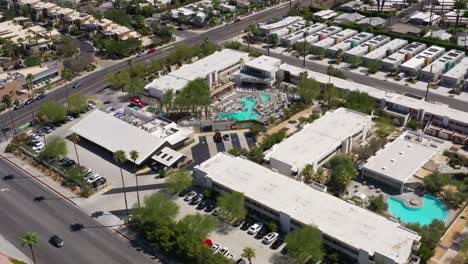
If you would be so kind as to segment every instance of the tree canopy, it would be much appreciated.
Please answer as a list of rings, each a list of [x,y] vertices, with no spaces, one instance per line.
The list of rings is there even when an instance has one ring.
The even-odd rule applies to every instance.
[[[164,224],[168,222],[173,221],[179,211],[178,205],[173,201],[168,198],[165,194],[161,193],[156,193],[149,196],[145,196],[143,204],[141,207],[135,207],[134,210],[133,216],[135,220],[144,226],[153,227]]]
[[[373,110],[375,106],[375,102],[373,98],[370,97],[367,93],[363,93],[355,91],[353,91],[348,94],[346,98],[345,107],[356,111],[368,114],[370,114],[372,110]]]
[[[170,193],[175,194],[187,189],[188,188],[192,185],[192,177],[189,171],[181,169],[173,169],[167,173],[167,175],[165,179],[166,181],[166,188]]]
[[[75,93],[69,97],[69,108],[71,112],[80,113],[82,113],[86,111],[88,102],[88,98],[80,93]]]
[[[240,220],[245,219],[246,215],[247,215],[247,211],[244,204],[245,200],[244,194],[237,192],[231,192],[229,193],[225,193],[220,196],[217,201],[217,205],[221,208],[225,209],[231,213],[231,217],[227,220],[236,220],[234,219]]]
[[[387,210],[388,206],[384,199],[383,195],[378,195],[380,196],[377,196],[370,198],[369,202],[368,209],[375,212],[379,214],[382,214]]]
[[[357,170],[354,162],[351,157],[343,155],[339,155],[332,158],[329,162],[329,166],[331,170],[330,180],[328,184],[331,190],[332,191],[338,193],[342,193],[353,179],[357,176]]]
[[[210,90],[207,82],[203,79],[195,79],[197,80],[190,81],[181,91],[176,97],[174,102],[176,106],[180,109],[186,109],[187,111],[189,108],[192,114],[196,114],[200,107],[208,107],[211,103],[211,99]]]
[[[321,237],[321,233],[316,227],[312,226],[305,226],[304,228],[290,232],[286,237],[285,241],[286,241],[288,249],[288,255],[295,259],[300,263],[304,263],[307,261],[313,261],[310,263],[315,263],[319,261],[324,257],[324,253],[322,245]]]
[[[44,149],[44,150],[40,152],[40,155],[39,155],[41,159],[52,159],[66,156],[68,152],[67,145],[64,139],[58,136],[52,136],[47,139],[47,141],[46,145]]]
[[[57,102],[53,101],[49,101],[43,104],[42,104],[37,113],[37,115],[40,121],[44,123],[55,123],[60,122],[64,120],[66,116],[66,111],[65,107],[61,104]]]
[[[307,78],[307,76],[306,75],[302,75],[301,79],[298,85],[299,93],[301,97],[305,104],[311,104],[315,98],[317,98],[320,93],[321,88],[320,87],[320,83],[317,81],[313,79]]]

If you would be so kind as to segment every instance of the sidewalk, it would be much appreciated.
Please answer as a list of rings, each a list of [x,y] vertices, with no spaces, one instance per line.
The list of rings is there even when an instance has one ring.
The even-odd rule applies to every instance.
[[[9,264],[8,258],[12,258],[23,261],[28,263],[32,263],[32,261],[24,254],[9,241],[4,237],[0,234],[0,264],[8,263]]]

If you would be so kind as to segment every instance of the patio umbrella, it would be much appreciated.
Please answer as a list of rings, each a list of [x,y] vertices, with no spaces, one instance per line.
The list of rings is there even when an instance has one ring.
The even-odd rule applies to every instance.
[[[212,247],[213,243],[212,240],[208,239],[204,241],[203,244],[208,246],[211,247]]]

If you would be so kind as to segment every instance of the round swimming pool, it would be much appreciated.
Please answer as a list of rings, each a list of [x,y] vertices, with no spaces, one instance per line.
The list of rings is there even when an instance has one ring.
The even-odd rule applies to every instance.
[[[387,201],[388,206],[388,210],[393,217],[398,218],[405,223],[418,223],[422,225],[426,225],[431,223],[434,219],[440,220],[445,222],[449,215],[449,211],[446,205],[439,199],[431,195],[426,195],[422,199],[423,204],[421,208],[413,208],[406,205],[403,201],[399,199],[394,197],[390,197]]]

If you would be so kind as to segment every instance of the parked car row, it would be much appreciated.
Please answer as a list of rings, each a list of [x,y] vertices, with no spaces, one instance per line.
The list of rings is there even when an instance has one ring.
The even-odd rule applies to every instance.
[[[262,239],[262,243],[267,245],[271,244],[270,248],[274,250],[278,249],[280,247],[284,244],[284,239],[276,232],[270,232],[268,228],[265,224],[261,222],[257,222],[252,219],[246,219],[243,223],[240,228],[242,230],[246,230],[248,234],[252,235],[257,239]]]
[[[88,168],[84,177],[83,178],[85,181],[93,185],[94,188],[97,188],[103,185],[107,182],[106,178],[101,176],[97,173]],[[67,158],[63,158],[57,161],[57,163],[61,166],[68,169],[74,167],[78,165],[73,159]]]
[[[36,101],[38,101],[46,97],[47,95],[44,93],[40,93],[40,94],[35,97],[36,98],[31,98],[25,101],[24,103],[16,105],[13,109],[16,110],[20,109],[25,106],[30,104]]]
[[[213,249],[213,253],[215,254],[219,254],[226,257],[228,259],[233,261],[237,258],[236,257],[233,253],[231,253],[227,247],[224,247],[219,244],[213,244],[213,246],[211,248]],[[238,263],[239,260],[235,262]]]

